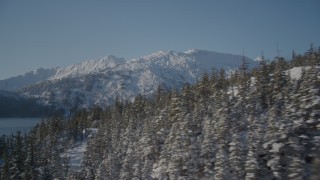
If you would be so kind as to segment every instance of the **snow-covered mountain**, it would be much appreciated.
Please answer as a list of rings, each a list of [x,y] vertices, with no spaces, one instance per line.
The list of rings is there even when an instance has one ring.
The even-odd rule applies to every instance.
[[[193,84],[206,72],[210,73],[212,67],[228,69],[233,69],[239,67],[242,62],[242,56],[193,49],[182,53],[171,51],[161,51],[139,58],[127,60],[113,56],[109,56],[98,60],[91,60],[63,68],[59,68],[54,75],[48,77],[46,81],[29,86],[20,91],[26,95],[43,98],[44,103],[53,104],[65,108],[70,108],[85,107],[94,104],[102,105],[106,104],[113,103],[116,97],[123,100],[130,100],[139,94],[148,96],[153,94],[159,85],[166,89],[176,89],[180,88],[186,84]],[[245,59],[253,66],[258,63],[248,58]]]
[[[40,82],[45,80],[57,73],[58,68],[48,68],[50,69],[39,68],[39,69],[29,72],[23,75],[21,75],[14,77],[9,78],[4,80],[0,80],[0,90],[12,91],[16,91],[26,86]]]
[[[73,77],[91,74],[95,74],[102,73],[106,72],[115,68],[119,65],[124,63],[127,61],[123,58],[118,58],[114,56],[110,55],[110,56],[97,60],[91,60],[83,62],[79,64],[72,65],[64,68],[59,68],[54,75],[49,78],[49,80],[62,79],[68,77]]]

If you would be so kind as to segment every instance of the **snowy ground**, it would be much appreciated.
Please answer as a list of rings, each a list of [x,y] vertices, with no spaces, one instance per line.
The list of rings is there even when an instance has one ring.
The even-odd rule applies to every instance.
[[[286,71],[287,74],[290,74],[291,79],[297,80],[301,78],[302,74],[302,67],[294,67]],[[305,68],[304,66],[305,70],[309,70],[311,68],[310,66],[306,66]]]
[[[79,171],[81,167],[81,164],[83,159],[84,153],[86,149],[87,143],[86,139],[85,141],[80,142],[76,143],[76,146],[62,154],[61,157],[66,157],[70,159],[70,168],[76,171]]]
[[[83,141],[81,141],[77,142],[75,146],[67,151],[60,156],[69,158],[69,165],[71,169],[75,171],[79,171],[81,168],[82,161],[84,156],[84,152],[86,151],[87,143],[87,138],[89,138],[96,134],[98,131],[98,129],[96,128],[88,128],[83,131],[83,134],[85,138]]]

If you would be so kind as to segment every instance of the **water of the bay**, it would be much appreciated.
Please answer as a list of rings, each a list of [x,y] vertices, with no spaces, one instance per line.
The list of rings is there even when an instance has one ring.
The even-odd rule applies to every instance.
[[[36,124],[40,123],[42,118],[0,118],[0,136],[5,135],[17,134],[15,133],[18,131],[22,132],[20,133],[23,134],[29,132],[32,127],[36,126]]]

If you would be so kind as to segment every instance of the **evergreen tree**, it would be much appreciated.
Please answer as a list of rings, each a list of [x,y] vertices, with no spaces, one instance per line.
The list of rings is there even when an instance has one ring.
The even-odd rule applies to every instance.
[[[228,174],[228,167],[226,153],[224,150],[226,148],[222,146],[219,147],[218,145],[218,150],[216,155],[216,159],[214,167],[214,178],[215,180],[226,179]]]
[[[3,136],[1,140],[1,148],[2,154],[1,152],[1,157],[3,160],[4,161],[0,170],[0,178],[3,179],[10,179],[10,173],[11,175],[10,168],[10,162],[9,145],[7,141],[6,143],[6,136]]]
[[[269,98],[270,93],[269,84],[270,80],[269,73],[265,59],[262,56],[261,62],[260,60],[259,65],[255,82],[257,101],[259,106],[261,106],[261,110],[265,110],[270,104],[270,96]]]
[[[214,167],[215,157],[217,147],[216,146],[216,140],[217,140],[214,134],[215,133],[214,128],[214,122],[211,117],[206,116],[204,120],[203,141],[202,139],[201,148],[201,160],[203,168],[203,174],[204,178],[208,179],[212,179],[214,175],[214,170],[213,172]]]
[[[23,179],[36,179],[36,168],[35,170],[36,164],[36,159],[34,143],[34,137],[29,137],[27,140],[26,158],[24,163],[25,171],[24,176],[23,174]]]
[[[230,173],[230,177],[231,175],[232,179],[237,180],[244,179],[245,174],[243,173],[245,172],[244,169],[243,162],[245,161],[244,152],[245,154],[243,145],[241,142],[239,133],[236,133],[232,135],[232,140],[230,144],[229,142],[229,149],[230,155],[229,154]]]
[[[11,176],[12,179],[22,179],[22,175],[24,171],[24,152],[25,154],[23,139],[19,130],[16,135],[14,144],[15,142],[14,148],[12,154],[12,162],[11,160],[12,165],[10,169],[11,173],[12,173]]]

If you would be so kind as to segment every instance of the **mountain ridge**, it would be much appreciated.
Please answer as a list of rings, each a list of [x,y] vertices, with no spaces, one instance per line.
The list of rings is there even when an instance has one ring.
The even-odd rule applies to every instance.
[[[131,101],[136,95],[150,96],[155,93],[156,89],[160,86],[167,90],[181,88],[187,84],[195,84],[204,73],[210,73],[213,67],[217,69],[223,68],[227,70],[237,68],[242,64],[243,56],[220,53],[209,51],[192,49],[185,52],[165,51],[160,51],[138,58],[128,60],[111,55],[97,60],[92,60],[86,61],[73,65],[61,68],[56,68],[54,74],[40,82],[34,83],[20,89],[18,92],[28,97],[42,98],[42,103],[49,105],[54,105],[63,109],[72,109],[80,107],[88,107],[92,105],[104,106],[106,104],[112,104],[117,97],[120,100],[127,100]],[[256,66],[257,62],[245,57],[251,66]]]
[[[39,68],[35,70],[28,72],[23,75],[20,75],[12,77],[6,79],[0,80],[0,90],[11,91],[16,91],[22,88],[31,84],[33,84],[46,80],[50,77],[55,74],[58,69],[58,67],[54,67],[56,68]]]

